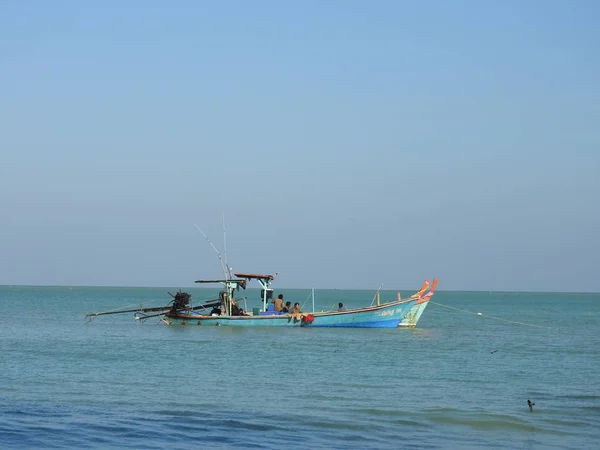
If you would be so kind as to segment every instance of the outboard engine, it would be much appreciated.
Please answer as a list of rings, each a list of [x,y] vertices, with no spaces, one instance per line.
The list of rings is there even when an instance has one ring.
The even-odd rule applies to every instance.
[[[187,293],[180,290],[174,296],[171,294],[174,298],[173,302],[172,311],[175,312],[179,310],[189,310],[191,305],[191,295]]]

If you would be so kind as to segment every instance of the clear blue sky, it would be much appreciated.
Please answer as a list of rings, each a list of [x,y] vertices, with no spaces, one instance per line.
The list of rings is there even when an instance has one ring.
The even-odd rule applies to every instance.
[[[280,272],[276,287],[359,288],[413,289],[428,277],[439,276],[441,289],[600,291],[600,3],[593,1],[212,1],[2,1],[0,7],[0,284],[190,286],[196,278],[220,276],[219,259],[192,223],[197,222],[222,251],[222,217],[225,212],[229,263],[237,271]]]

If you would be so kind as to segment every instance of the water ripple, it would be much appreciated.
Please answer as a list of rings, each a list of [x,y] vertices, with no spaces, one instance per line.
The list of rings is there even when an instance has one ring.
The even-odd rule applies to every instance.
[[[600,313],[600,296],[466,293],[439,293],[439,302],[498,317],[509,314],[524,322],[559,323],[554,330],[534,329],[463,315],[430,305],[416,330],[242,330],[198,327],[172,328],[113,316],[83,325],[85,311],[115,308],[115,300],[129,305],[164,297],[164,290],[25,288],[5,292],[0,287],[0,306],[7,308],[18,301],[29,320],[28,326],[0,316],[0,448],[131,448],[140,449],[239,448],[430,449],[447,448],[476,449],[489,447],[510,449],[593,448],[600,439],[600,374],[600,341],[595,324]],[[341,292],[349,306],[363,300],[364,292]],[[330,306],[339,292],[319,295]],[[527,408],[527,398],[536,402],[533,413]],[[306,293],[290,291],[290,297],[304,298]],[[564,315],[564,301],[569,301],[569,315]]]

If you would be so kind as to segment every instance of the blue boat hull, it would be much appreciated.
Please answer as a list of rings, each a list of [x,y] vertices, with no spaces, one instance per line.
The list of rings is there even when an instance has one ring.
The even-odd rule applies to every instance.
[[[169,325],[235,326],[244,327],[327,327],[362,328],[397,328],[418,300],[407,300],[397,301],[375,306],[342,312],[324,312],[306,313],[295,317],[289,314],[279,315],[235,316],[210,316],[193,313],[189,314],[166,314],[163,321]]]

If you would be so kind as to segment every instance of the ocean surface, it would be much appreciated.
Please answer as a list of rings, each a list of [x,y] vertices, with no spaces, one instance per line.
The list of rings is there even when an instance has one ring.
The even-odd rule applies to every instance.
[[[600,294],[537,293],[437,292],[415,329],[238,329],[222,327],[168,327],[155,318],[139,323],[132,314],[101,316],[86,324],[85,312],[165,304],[170,300],[164,288],[22,287],[0,287],[0,448],[88,448],[187,449],[191,448],[464,449],[489,448],[524,449],[579,449],[600,447]],[[374,291],[319,290],[315,292],[316,310],[330,309],[341,300],[351,308],[371,304]],[[304,311],[313,309],[309,290],[281,290],[289,300],[302,302]],[[217,290],[187,289],[196,304],[213,297]],[[257,304],[258,290],[247,290],[248,310]],[[396,292],[382,292],[382,300],[396,298]],[[536,403],[530,413],[527,399]]]

